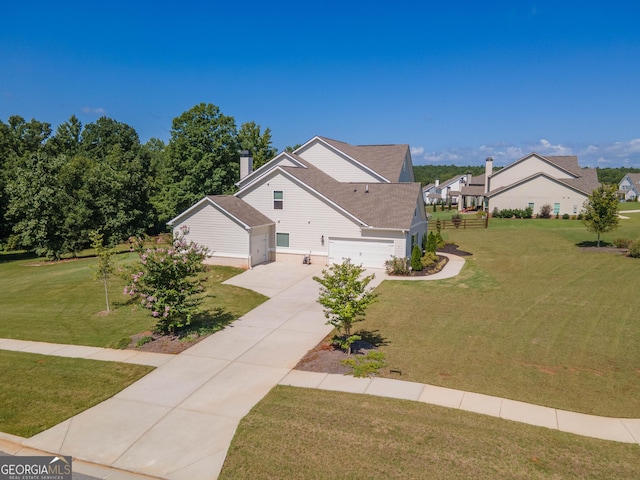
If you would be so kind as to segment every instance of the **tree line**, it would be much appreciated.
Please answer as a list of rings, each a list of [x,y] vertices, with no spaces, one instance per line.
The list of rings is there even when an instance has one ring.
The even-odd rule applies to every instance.
[[[84,125],[73,115],[53,132],[50,124],[33,119],[29,122],[17,115],[9,117],[6,123],[0,120],[0,246],[6,249],[21,249],[54,259],[89,246],[91,232],[100,231],[107,244],[114,245],[136,235],[164,231],[167,221],[206,195],[232,193],[239,178],[239,152],[243,149],[252,150],[255,167],[259,167],[277,153],[271,142],[270,128],[263,130],[254,122],[244,123],[238,128],[233,117],[224,115],[216,105],[200,103],[173,119],[168,145],[155,137],[142,144],[134,127],[105,116],[92,123]]]

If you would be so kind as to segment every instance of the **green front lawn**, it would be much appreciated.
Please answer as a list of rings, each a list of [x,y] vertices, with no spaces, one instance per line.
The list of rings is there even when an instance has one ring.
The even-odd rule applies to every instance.
[[[510,220],[492,219],[488,230],[445,230],[442,236],[472,254],[459,277],[437,282],[384,282],[378,289],[379,301],[368,309],[366,321],[358,325],[382,337],[389,367],[383,374],[387,376],[487,394],[564,409],[609,416],[640,417],[640,297],[637,293],[640,276],[640,260],[608,252],[583,251],[575,244],[596,239],[578,220]],[[616,237],[640,238],[640,213],[632,213],[629,220],[622,220],[620,229],[603,236],[609,243]],[[402,376],[390,373],[391,369],[401,370]]]
[[[153,367],[148,366],[72,358],[58,357],[0,350],[0,405],[0,431],[24,437],[29,437],[49,428],[109,398],[151,371]]]
[[[107,315],[102,283],[92,279],[91,268],[96,262],[96,258],[83,258],[51,263],[28,255],[23,258],[5,254],[0,256],[0,303],[2,310],[0,317],[0,337],[26,340],[105,347],[115,347],[124,339],[134,334],[153,329],[155,322],[148,311],[130,303],[128,296],[123,295],[124,282],[121,278],[113,277],[110,288],[111,312]],[[208,276],[207,296],[203,307],[223,323],[237,318],[266,300],[264,296],[248,290],[220,283],[243,270],[228,267],[211,266]],[[118,255],[119,265],[134,262],[138,255],[127,253]]]
[[[277,386],[241,421],[228,453],[219,479],[265,479],[269,478],[304,479],[413,479],[436,478],[440,479],[589,478],[640,478],[640,446],[598,440],[471,413],[414,402],[361,395]]]

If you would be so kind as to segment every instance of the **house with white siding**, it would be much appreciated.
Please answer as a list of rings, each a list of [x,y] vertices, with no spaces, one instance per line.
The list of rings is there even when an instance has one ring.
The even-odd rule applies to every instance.
[[[310,262],[325,264],[340,263],[345,257],[362,266],[382,268],[391,256],[409,257],[413,246],[420,243],[428,227],[420,184],[414,182],[412,161],[408,145],[367,145],[357,146],[317,136],[292,152],[283,152],[255,171],[251,171],[251,158],[246,151],[241,156],[241,179],[237,184],[239,191],[233,196],[207,196],[169,222],[173,228],[189,227],[188,238],[210,249],[210,263],[235,265],[247,268],[268,261]]]
[[[622,179],[619,184],[619,189],[621,193],[621,197],[626,201],[637,201],[640,197],[640,173],[627,173]]]
[[[551,206],[553,214],[564,215],[577,215],[582,209],[583,204],[590,194],[599,187],[596,168],[580,168],[577,156],[543,156],[533,152],[493,173],[493,158],[486,158],[485,175],[470,178],[467,186],[462,188],[462,201],[459,208],[475,206],[482,207],[486,210],[523,209],[531,207],[535,215],[544,204]]]

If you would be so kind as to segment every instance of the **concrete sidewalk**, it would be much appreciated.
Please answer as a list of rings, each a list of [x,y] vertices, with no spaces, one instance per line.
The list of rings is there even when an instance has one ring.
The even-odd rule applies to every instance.
[[[599,439],[628,443],[640,443],[640,419],[633,419],[602,417],[561,410],[507,399],[424,384],[386,378],[357,378],[350,376],[292,370],[279,384],[284,385],[387,397],[415,401],[482,414],[528,424]]]
[[[148,352],[144,352],[75,345],[56,344],[44,342],[27,341],[11,339],[0,339],[0,350],[5,350],[46,355],[119,362],[153,366],[158,367],[175,357],[175,355]]]
[[[153,357],[134,352],[8,340],[0,340],[0,348],[48,354],[152,364],[158,368],[110,399],[28,439],[2,435],[0,440],[20,446],[20,452],[37,451],[70,455],[84,464],[100,466],[102,478],[135,478],[135,474],[174,480],[213,480],[218,476],[239,422],[276,384],[293,385],[410,399],[487,414],[584,435],[635,443],[640,437],[640,420],[610,419],[559,411],[513,401],[390,379],[361,379],[345,376],[292,371],[297,362],[331,331],[317,302],[318,284],[311,279],[326,266],[273,263],[259,266],[230,279],[227,283],[253,289],[270,296],[269,300],[230,325],[178,355]],[[366,271],[376,274],[375,286],[383,280],[435,280],[457,275],[464,264],[464,259],[450,256],[450,261],[442,272],[434,276],[405,278],[389,277],[381,270]]]
[[[207,480],[217,478],[240,419],[289,373],[303,355],[331,332],[317,303],[318,285],[310,278],[321,271],[321,266],[286,265],[274,263],[241,274],[240,284],[268,293],[273,297],[223,330],[203,340],[189,349],[162,362],[157,369],[108,400],[22,442],[22,446],[45,452],[65,454],[87,462],[145,475],[176,480]],[[73,351],[65,346],[21,344],[17,348],[51,354],[68,353]],[[87,358],[95,358],[108,352],[86,347]],[[16,341],[6,341],[3,345],[16,348]]]

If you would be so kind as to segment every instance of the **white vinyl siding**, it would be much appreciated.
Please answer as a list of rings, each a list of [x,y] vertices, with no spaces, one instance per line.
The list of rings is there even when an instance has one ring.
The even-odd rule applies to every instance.
[[[415,182],[414,174],[412,164],[410,157],[410,153],[408,153],[404,160],[402,170],[398,182]],[[389,180],[394,181],[393,178]]]
[[[374,182],[378,183],[384,180],[361,165],[331,150],[324,144],[318,142],[310,145],[302,152],[298,152],[301,157],[335,179],[341,182]]]
[[[571,174],[545,161],[534,155],[532,155],[509,167],[494,172],[491,177],[490,184],[491,191],[501,186],[507,186],[538,173],[545,173],[554,178],[570,178]],[[514,206],[510,208],[524,208]]]
[[[210,256],[223,256],[248,258],[249,252],[249,234],[244,228],[228,216],[209,203],[203,203],[201,207],[195,210],[189,215],[174,225],[174,231],[178,231],[183,226],[187,226],[189,230],[187,239],[196,243],[208,247]]]
[[[328,246],[326,239],[330,236],[337,236],[351,238],[361,236],[359,225],[354,221],[346,217],[344,213],[331,206],[324,201],[279,172],[273,172],[260,184],[240,192],[239,196],[255,208],[269,217],[275,222],[275,232],[290,233],[290,244],[286,251],[292,253],[326,255]],[[286,202],[286,207],[282,210],[273,210],[273,194],[275,190],[282,191]],[[324,246],[322,242],[323,235],[325,239]]]

